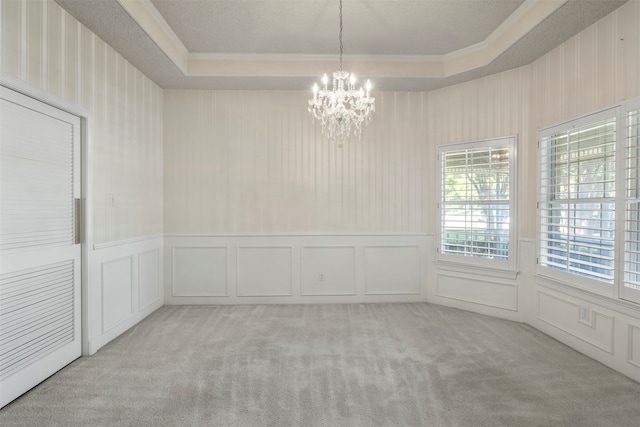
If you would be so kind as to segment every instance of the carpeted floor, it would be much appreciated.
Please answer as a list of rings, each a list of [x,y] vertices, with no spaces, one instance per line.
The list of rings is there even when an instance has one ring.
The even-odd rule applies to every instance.
[[[81,358],[0,411],[0,426],[457,426],[640,426],[640,385],[526,325],[423,303],[405,304],[210,306],[168,306],[162,308],[91,357]]]

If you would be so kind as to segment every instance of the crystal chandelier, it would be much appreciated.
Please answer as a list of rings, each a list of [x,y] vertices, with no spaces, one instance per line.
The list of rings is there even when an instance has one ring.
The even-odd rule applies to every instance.
[[[342,147],[351,134],[361,137],[362,123],[368,124],[371,120],[372,114],[375,110],[375,98],[370,96],[372,84],[368,79],[365,85],[366,92],[362,87],[355,89],[356,79],[355,74],[342,70],[343,46],[342,35],[343,31],[342,6],[342,0],[340,0],[340,30],[339,34],[340,50],[340,69],[333,73],[333,80],[331,89],[328,88],[328,77],[326,73],[322,78],[322,89],[316,83],[313,87],[313,98],[308,101],[308,110],[316,120],[322,121],[322,133],[331,141],[337,142],[338,146]]]

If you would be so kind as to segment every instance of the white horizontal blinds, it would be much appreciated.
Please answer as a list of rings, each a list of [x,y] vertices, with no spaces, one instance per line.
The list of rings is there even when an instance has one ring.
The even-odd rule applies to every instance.
[[[539,263],[544,266],[610,283],[614,281],[615,183],[616,116],[581,126],[555,132],[542,138],[540,153],[541,176],[540,181],[541,201],[540,212],[541,226]]]
[[[36,360],[74,340],[74,260],[57,263],[0,275],[0,378],[7,376],[29,363]]]
[[[489,146],[479,146],[466,149],[455,149],[441,152],[442,170],[441,253],[446,254],[480,257],[502,260],[507,260],[509,256],[510,180],[510,146],[508,142]]]
[[[629,111],[626,115],[626,184],[626,197],[625,242],[625,252],[624,275],[623,285],[628,288],[640,291],[640,110]]]
[[[72,124],[2,99],[1,104],[2,125],[0,132],[0,200],[2,207],[0,215],[0,253],[18,249],[45,247],[74,244],[73,165],[73,128]]]

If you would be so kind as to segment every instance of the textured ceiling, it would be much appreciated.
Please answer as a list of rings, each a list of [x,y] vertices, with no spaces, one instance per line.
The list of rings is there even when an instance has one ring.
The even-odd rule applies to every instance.
[[[528,64],[620,6],[628,0],[344,0],[344,50],[346,63],[350,56],[364,58],[349,70],[374,79],[376,90],[430,90]],[[321,73],[333,71],[322,64],[300,67],[315,55],[329,58],[337,64],[338,48],[338,2],[334,0],[228,0],[222,1],[180,0],[143,0],[144,5],[164,22],[189,58],[199,55],[228,56],[244,61],[259,58],[243,67],[243,72],[187,72],[150,33],[133,18],[125,6],[133,0],[55,0],[65,9],[163,88],[201,89],[308,89]],[[446,58],[484,44],[529,4],[543,2],[558,4],[557,8],[512,42],[486,63],[447,74],[394,73],[394,67],[376,68],[375,61],[384,58],[393,62],[398,58]],[[271,65],[262,59],[271,56],[283,58],[299,70],[290,74],[265,71]]]
[[[153,4],[190,52],[302,54],[334,54],[338,52],[339,12],[338,2],[317,0],[273,1],[188,1],[188,6],[183,2],[172,0],[152,0]],[[343,11],[345,53],[398,55],[403,54],[442,55],[481,42],[522,4],[524,0],[512,0],[366,1],[344,0]]]

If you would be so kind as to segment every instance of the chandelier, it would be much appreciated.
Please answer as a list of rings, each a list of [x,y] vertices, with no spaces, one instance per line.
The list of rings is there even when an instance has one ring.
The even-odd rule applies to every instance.
[[[351,134],[360,137],[363,123],[368,124],[372,118],[372,114],[375,110],[375,98],[370,96],[372,84],[368,79],[363,90],[362,86],[357,90],[355,85],[357,80],[354,74],[342,69],[343,55],[343,46],[342,35],[343,31],[342,0],[340,0],[339,10],[340,22],[339,40],[340,44],[340,69],[334,72],[331,90],[328,86],[329,79],[326,73],[322,78],[322,88],[316,82],[313,87],[313,98],[308,101],[308,110],[315,120],[322,121],[322,132],[330,141],[337,142],[338,147],[342,147]]]

